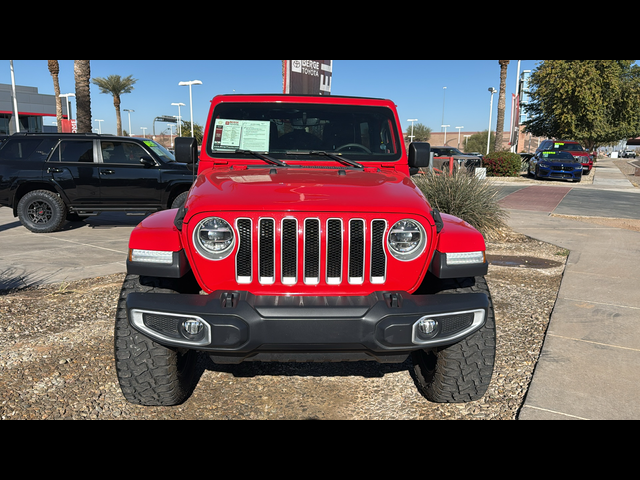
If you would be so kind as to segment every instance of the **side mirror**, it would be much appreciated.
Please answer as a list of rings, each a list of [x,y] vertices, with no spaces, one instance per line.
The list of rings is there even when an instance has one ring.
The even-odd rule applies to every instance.
[[[146,167],[152,167],[156,166],[156,164],[154,160],[150,157],[146,156],[144,156],[140,158],[140,163]]]
[[[196,139],[192,137],[178,137],[174,139],[175,151],[175,158],[177,162],[195,165],[198,161],[198,152]]]
[[[425,142],[413,142],[409,144],[408,163],[410,169],[414,168],[429,167],[430,165],[430,144]]]

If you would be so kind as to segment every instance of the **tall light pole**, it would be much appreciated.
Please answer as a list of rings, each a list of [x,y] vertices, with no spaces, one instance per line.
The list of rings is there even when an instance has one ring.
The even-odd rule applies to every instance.
[[[449,125],[441,125],[441,128],[444,128],[444,144],[446,147],[446,128],[451,126]]]
[[[96,119],[93,121],[99,122],[98,127],[98,133],[101,134],[101,122],[105,121],[104,120]]]
[[[489,126],[488,132],[487,149],[486,154],[488,155],[489,153],[490,139],[491,130],[491,126],[492,108],[493,94],[497,92],[496,88],[491,87],[487,89],[491,94],[490,105]]]
[[[443,88],[443,108],[442,115],[441,130],[442,133],[442,126],[444,123],[444,119],[445,103],[445,99],[446,91],[447,87],[445,85]]]
[[[180,107],[186,105],[183,103],[171,103],[172,106],[178,106],[178,112],[179,110],[178,117],[178,136],[181,136],[181,118]]]
[[[418,119],[407,119],[408,122],[411,122],[411,135],[409,136],[411,140],[412,143],[413,141],[414,136],[413,134],[413,130],[414,122],[418,121]]]
[[[460,146],[460,137],[461,129],[465,127],[462,126],[457,126],[454,128],[458,129],[458,143],[457,147],[459,150]]]
[[[147,127],[140,127],[143,132],[143,137],[146,138],[146,131]]]
[[[192,98],[192,85],[200,85],[203,83],[202,82],[198,80],[194,80],[192,81],[185,81],[179,82],[180,87],[181,86],[189,86],[190,104],[190,108],[191,130],[191,136],[194,137],[193,122]]]
[[[16,130],[18,134],[20,131],[19,120],[19,116],[17,102],[15,86],[15,80],[14,71],[13,60],[10,60],[10,67],[12,87],[13,105]]]
[[[71,106],[70,102],[69,97],[73,97],[77,96],[73,93],[69,93],[65,94],[60,94],[59,97],[64,98],[66,98],[67,106],[67,112],[68,120],[72,120],[71,110]]]
[[[132,134],[131,129],[130,114],[133,112],[135,112],[135,110],[129,109],[124,109],[122,110],[128,113],[129,133],[130,138]]]

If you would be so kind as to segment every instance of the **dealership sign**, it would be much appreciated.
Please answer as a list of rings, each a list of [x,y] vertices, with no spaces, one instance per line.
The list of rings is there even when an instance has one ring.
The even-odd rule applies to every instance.
[[[288,94],[330,95],[331,89],[332,65],[333,60],[284,60],[284,84],[283,93]]]

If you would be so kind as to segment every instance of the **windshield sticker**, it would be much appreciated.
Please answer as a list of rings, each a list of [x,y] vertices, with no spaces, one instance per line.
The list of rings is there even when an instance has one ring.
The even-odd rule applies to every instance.
[[[565,144],[563,143],[554,143],[554,148],[558,148],[563,145]]]
[[[270,121],[264,121],[237,120],[221,119],[215,119],[214,134],[212,148],[215,150],[232,150],[241,149],[262,152],[269,152]]]

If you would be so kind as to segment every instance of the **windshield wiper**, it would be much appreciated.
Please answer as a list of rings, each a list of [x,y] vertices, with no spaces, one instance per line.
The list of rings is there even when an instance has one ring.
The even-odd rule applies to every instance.
[[[249,150],[238,149],[234,151],[237,153],[251,155],[255,156],[261,159],[270,164],[276,165],[282,167],[287,167],[287,164],[279,160],[260,153],[255,151]]]
[[[326,156],[341,163],[349,165],[359,169],[364,169],[364,166],[361,164],[352,160],[345,158],[339,155],[329,153],[325,151],[311,151],[307,152],[287,152],[287,154],[313,155]]]

